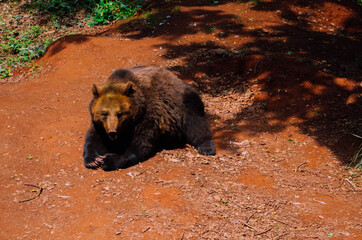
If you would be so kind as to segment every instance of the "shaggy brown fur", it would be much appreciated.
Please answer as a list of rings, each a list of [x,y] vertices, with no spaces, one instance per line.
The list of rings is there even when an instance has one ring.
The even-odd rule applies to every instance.
[[[162,148],[175,147],[188,143],[197,148],[200,153],[206,155],[215,155],[215,150],[209,125],[204,113],[204,106],[197,92],[190,86],[165,69],[154,67],[135,67],[137,68],[116,70],[108,79],[106,84],[102,87],[92,86],[93,96],[89,106],[92,122],[86,136],[83,156],[85,166],[89,168],[96,168],[100,166],[105,170],[113,170],[119,168],[124,168],[145,160]]]

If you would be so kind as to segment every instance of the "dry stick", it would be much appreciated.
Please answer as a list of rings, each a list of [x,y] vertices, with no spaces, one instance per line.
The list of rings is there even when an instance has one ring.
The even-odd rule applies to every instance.
[[[274,133],[273,133],[275,137],[274,140],[275,142],[277,139],[277,135]]]
[[[272,228],[271,228],[267,230],[254,235],[255,236],[264,234],[272,230]]]
[[[255,228],[247,224],[248,223],[241,222],[243,225],[255,231],[257,231]]]
[[[38,197],[39,197],[43,190],[43,188],[39,186],[32,184],[23,183],[25,184],[23,185],[30,186],[31,186],[39,189],[39,193],[35,196],[28,199],[18,201],[18,203],[22,203],[25,202],[30,201]]]
[[[184,232],[183,232],[180,240],[183,240],[184,238]]]
[[[355,192],[356,190],[356,188],[352,182],[346,178],[344,179],[351,185],[354,190]]]
[[[280,235],[273,239],[275,239],[276,240],[282,237],[283,236],[288,234],[288,232],[286,232]]]
[[[297,169],[296,167],[295,172],[298,172],[299,168],[302,166],[307,164],[309,162],[305,162],[297,166]]]
[[[258,211],[255,211],[246,221],[247,224],[250,220]]]
[[[150,229],[150,227],[148,227],[141,232],[144,233]]]
[[[297,227],[291,226],[291,225],[284,222],[275,218],[272,219],[278,222],[286,225],[290,227],[296,228]]]

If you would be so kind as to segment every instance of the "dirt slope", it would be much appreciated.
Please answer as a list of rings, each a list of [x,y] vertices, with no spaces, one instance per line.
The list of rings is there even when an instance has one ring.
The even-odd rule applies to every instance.
[[[44,57],[39,60],[40,70],[32,75],[18,76],[18,83],[0,85],[0,159],[2,167],[0,171],[0,239],[309,239],[360,239],[362,234],[361,221],[361,187],[357,172],[351,177],[345,168],[359,143],[350,133],[358,134],[361,129],[361,54],[358,50],[362,44],[361,9],[347,1],[292,1],[264,1],[256,6],[251,2],[220,1],[219,5],[183,1],[175,7],[162,6],[145,20],[137,18],[114,26],[101,36],[72,36],[64,38],[51,45]],[[199,90],[202,95],[214,134],[218,155],[211,157],[201,156],[192,148],[163,151],[147,161],[131,168],[112,172],[92,171],[83,167],[82,154],[84,135],[90,121],[88,106],[91,84],[102,84],[113,69],[133,67],[140,65],[154,65],[168,68]]]

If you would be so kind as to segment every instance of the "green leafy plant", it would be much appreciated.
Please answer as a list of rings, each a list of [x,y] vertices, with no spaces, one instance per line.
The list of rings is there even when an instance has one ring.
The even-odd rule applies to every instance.
[[[112,20],[119,19],[124,19],[132,15],[136,12],[145,4],[146,0],[122,0],[120,1],[104,0],[37,0],[33,0],[28,4],[27,8],[29,12],[33,12],[35,8],[42,14],[47,15],[55,24],[59,24],[59,21],[63,21],[63,18],[72,15],[81,10],[88,12],[91,16],[91,22],[88,24],[92,26],[99,24],[105,24]]]
[[[2,57],[0,65],[0,78],[4,78],[9,76],[14,69],[19,66],[26,66],[32,60],[41,56],[45,53],[46,48],[51,42],[51,40],[46,39],[43,41],[38,40],[37,38],[43,31],[40,26],[35,25],[28,29],[18,32],[14,30],[10,31],[11,30],[4,29],[5,34],[3,36],[4,43],[0,43],[1,53],[6,57]]]
[[[212,31],[216,30],[216,26],[210,26],[208,30],[209,32],[213,32]]]
[[[84,1],[74,0],[76,1],[68,0],[64,0],[66,1],[60,0],[33,0],[32,2],[32,6],[36,7],[38,10],[44,13],[50,13],[59,16],[63,16],[71,12],[76,9],[78,5],[82,2],[85,4],[92,5],[90,4],[94,1]]]
[[[31,0],[24,4],[24,8],[31,14],[36,13],[46,18],[56,29],[65,28],[68,18],[80,11],[84,11],[89,16],[83,19],[85,25],[88,20],[90,26],[100,24],[105,24],[116,19],[124,19],[131,16],[139,10],[146,2],[145,0],[123,0],[119,1],[105,0]],[[0,38],[0,78],[7,78],[15,68],[21,66],[28,66],[31,60],[38,58],[44,54],[47,46],[53,41],[50,39],[40,40],[43,30],[40,26],[33,26],[28,29],[18,30],[12,30],[2,29],[2,34]],[[21,15],[14,15],[11,21],[22,22]],[[0,24],[5,23],[4,19],[0,17]],[[13,4],[10,0],[9,4]]]
[[[93,15],[92,20],[90,24],[92,26],[99,24],[105,24],[111,21],[118,19],[123,19],[127,18],[131,16],[139,10],[143,4],[143,1],[137,0],[139,1],[122,0],[124,1],[114,1],[100,0],[98,4],[94,7],[92,11]]]

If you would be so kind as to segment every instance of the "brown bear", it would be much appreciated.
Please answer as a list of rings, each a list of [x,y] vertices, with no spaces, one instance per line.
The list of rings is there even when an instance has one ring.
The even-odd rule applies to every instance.
[[[113,72],[103,87],[92,86],[93,97],[89,106],[92,122],[86,134],[83,156],[85,165],[88,169],[101,167],[105,170],[113,170],[131,166],[147,159],[163,148],[172,148],[179,147],[188,143],[198,149],[199,153],[205,155],[215,155],[215,149],[208,121],[205,115],[203,103],[198,93],[190,86],[169,71],[159,67],[137,67],[129,69],[120,69]]]

